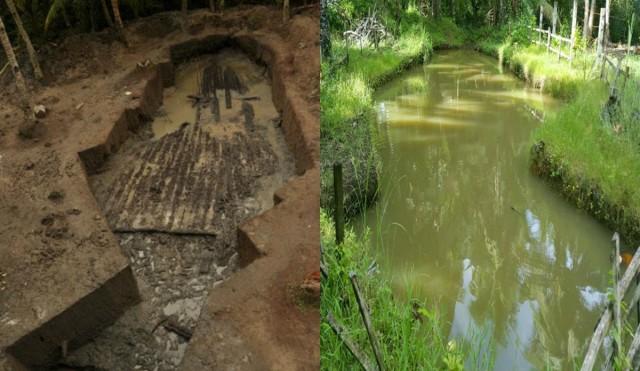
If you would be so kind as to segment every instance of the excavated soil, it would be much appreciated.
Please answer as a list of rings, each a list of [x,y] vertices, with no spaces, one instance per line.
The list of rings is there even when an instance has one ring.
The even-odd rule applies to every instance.
[[[128,49],[108,33],[70,37],[61,44],[42,48],[48,60],[46,86],[32,85],[34,102],[46,105],[48,115],[32,124],[37,128],[31,138],[18,135],[25,119],[12,84],[4,77],[0,97],[0,225],[0,261],[9,261],[7,266],[0,265],[0,333],[0,371],[48,363],[51,369],[161,370],[222,369],[313,369],[319,367],[317,301],[301,300],[299,288],[319,265],[318,232],[319,76],[318,43],[318,7],[307,7],[283,25],[278,8],[244,7],[220,15],[198,10],[185,19],[171,12],[135,21],[127,26]],[[83,318],[89,307],[107,302],[118,307],[111,309]],[[213,341],[225,354],[201,354],[200,347]],[[241,314],[246,310],[253,317],[248,328],[242,316],[219,317],[221,312]],[[213,336],[209,328],[223,323],[226,329]],[[36,361],[33,344],[39,338],[43,343]],[[194,358],[204,366],[192,367]]]

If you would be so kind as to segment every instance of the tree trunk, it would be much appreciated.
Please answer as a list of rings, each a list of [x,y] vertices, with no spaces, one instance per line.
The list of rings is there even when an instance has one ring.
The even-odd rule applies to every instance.
[[[225,4],[224,0],[219,0],[219,8],[222,14],[224,12]]]
[[[589,16],[588,24],[587,41],[591,41],[592,40],[593,30],[594,16],[596,8],[596,0],[591,0]]]
[[[215,0],[209,0],[209,7],[211,12],[215,12]]]
[[[120,14],[119,9],[119,5],[118,0],[111,0],[112,10],[113,10],[116,27],[121,30],[124,28],[122,20]]]
[[[6,3],[15,22],[19,32],[25,44],[32,67],[33,65],[34,73],[35,77],[39,80],[43,78],[43,74],[40,66],[38,61],[37,54],[32,44],[29,36],[23,26],[19,13],[18,13],[13,0],[6,0]]]
[[[16,80],[16,84],[20,92],[23,96],[22,98],[26,100],[27,96],[27,91],[25,81],[18,64],[14,51],[4,25],[1,17],[0,19],[0,42],[7,56],[8,62],[14,75]]]
[[[283,22],[285,22],[285,23],[289,20],[290,16],[290,4],[289,0],[284,0],[283,3]]]
[[[185,16],[188,10],[188,0],[182,0],[181,3],[181,11]]]
[[[588,38],[588,22],[589,14],[590,0],[584,0],[584,8],[583,29],[583,39],[586,41]],[[593,0],[591,1],[596,1],[594,0]]]
[[[108,6],[107,5],[106,0],[101,0],[101,3],[105,19],[109,27],[113,28],[114,27],[114,23],[109,12]]]

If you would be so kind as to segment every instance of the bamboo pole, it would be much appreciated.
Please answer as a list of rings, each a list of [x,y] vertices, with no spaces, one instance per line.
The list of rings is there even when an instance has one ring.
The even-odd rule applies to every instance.
[[[358,286],[357,279],[355,272],[350,272],[349,275],[356,298],[357,302],[359,306],[360,312],[367,331],[370,342],[372,346],[378,367],[378,371],[384,371],[384,366],[382,360],[382,356],[380,350],[379,344],[375,336],[373,328],[371,321],[368,307],[361,294]]]
[[[353,340],[349,337],[344,329],[335,319],[332,313],[328,312],[326,319],[330,326],[336,334],[342,341],[350,352],[357,360],[364,369],[366,371],[374,371],[372,364],[364,352],[359,349]]]
[[[600,318],[590,342],[589,347],[583,362],[581,369],[581,371],[591,371],[595,364],[599,350],[608,331],[612,323],[613,315],[611,308],[608,306]],[[626,292],[629,288],[640,267],[640,247],[636,252],[630,264],[624,274],[622,278],[618,283],[616,289],[616,295],[623,297]]]

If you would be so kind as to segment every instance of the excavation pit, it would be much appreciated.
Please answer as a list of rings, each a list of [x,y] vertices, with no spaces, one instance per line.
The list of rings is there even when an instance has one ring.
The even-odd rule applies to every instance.
[[[70,45],[60,56],[63,61],[70,48],[82,49],[84,57],[68,64],[57,84],[40,89],[34,97],[51,109],[44,121],[47,131],[38,141],[19,143],[6,135],[0,154],[0,217],[4,225],[0,237],[0,291],[0,370],[87,368],[100,369],[178,369],[203,369],[204,357],[232,356],[224,364],[213,358],[205,363],[229,370],[236,362],[259,369],[283,369],[278,366],[317,363],[318,357],[299,357],[317,352],[317,327],[318,310],[302,309],[287,294],[318,266],[317,225],[319,114],[318,94],[317,35],[299,30],[317,30],[317,17],[296,17],[287,25],[288,35],[272,22],[279,13],[262,6],[224,15],[231,27],[213,21],[221,17],[202,11],[189,15],[189,22],[201,25],[198,39],[177,29],[159,42],[137,32],[150,18],[128,25],[133,47],[127,49],[108,39],[87,36],[84,43]],[[211,96],[202,99],[198,88],[194,99],[179,99],[181,76],[191,63],[200,63],[203,69],[214,63],[225,82],[225,65],[210,55],[242,56],[267,84],[275,109],[275,119],[261,121],[261,103],[270,101],[251,92],[251,84],[242,84],[242,70],[226,73],[232,110],[226,111],[225,88],[217,90],[220,118],[212,111]],[[201,104],[202,120],[188,119],[167,122],[173,97],[193,114],[194,104]],[[238,165],[230,172],[206,154],[214,153],[211,147],[226,154],[244,153],[231,159]],[[163,149],[178,151],[184,140],[190,150],[177,157]],[[256,19],[264,19],[259,31],[242,25]],[[217,188],[209,209],[206,192],[213,183]],[[224,341],[211,326],[225,324]],[[136,169],[142,171],[121,184],[117,181]],[[154,180],[178,172],[170,184]],[[150,167],[143,167],[145,153],[153,162]],[[246,311],[252,312],[252,322],[246,323]],[[203,182],[184,180],[188,174]],[[211,341],[219,351],[211,353]]]
[[[145,369],[175,369],[179,365],[209,290],[227,279],[241,264],[246,265],[260,254],[237,251],[237,228],[243,222],[273,207],[274,193],[294,174],[295,166],[281,130],[282,120],[272,101],[268,69],[255,63],[240,50],[226,47],[215,53],[196,56],[174,67],[175,84],[163,91],[163,102],[152,121],[144,124],[90,177],[90,184],[112,230],[117,235],[124,254],[128,256],[144,300],[92,342],[69,356],[73,365],[90,365],[107,369],[123,369],[129,365],[138,365]],[[122,352],[123,344],[135,344],[135,352]]]

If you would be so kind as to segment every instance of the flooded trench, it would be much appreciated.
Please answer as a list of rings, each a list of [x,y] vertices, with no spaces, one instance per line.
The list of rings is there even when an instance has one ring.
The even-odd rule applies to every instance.
[[[176,370],[180,364],[210,290],[221,283],[244,264],[237,251],[237,226],[272,207],[274,191],[295,173],[294,159],[287,147],[281,127],[281,118],[272,101],[268,68],[257,64],[237,49],[227,48],[212,54],[201,55],[175,67],[175,85],[164,90],[163,103],[152,121],[136,132],[89,180],[95,196],[132,267],[143,300],[91,342],[69,355],[64,366],[92,367],[110,370],[140,369],[145,370]]]
[[[376,99],[383,163],[380,198],[376,205],[365,213],[363,223],[370,228],[370,237],[383,273],[390,278],[398,294],[410,287],[421,297],[444,310],[450,338],[471,342],[478,353],[467,358],[467,366],[487,367],[482,362],[493,358],[495,370],[519,370],[551,368],[571,368],[573,357],[580,357],[604,306],[610,263],[611,232],[564,200],[542,181],[529,172],[530,135],[539,123],[532,113],[552,112],[558,103],[526,86],[510,74],[502,71],[495,60],[472,51],[437,52],[430,64],[414,68],[380,89]]]

